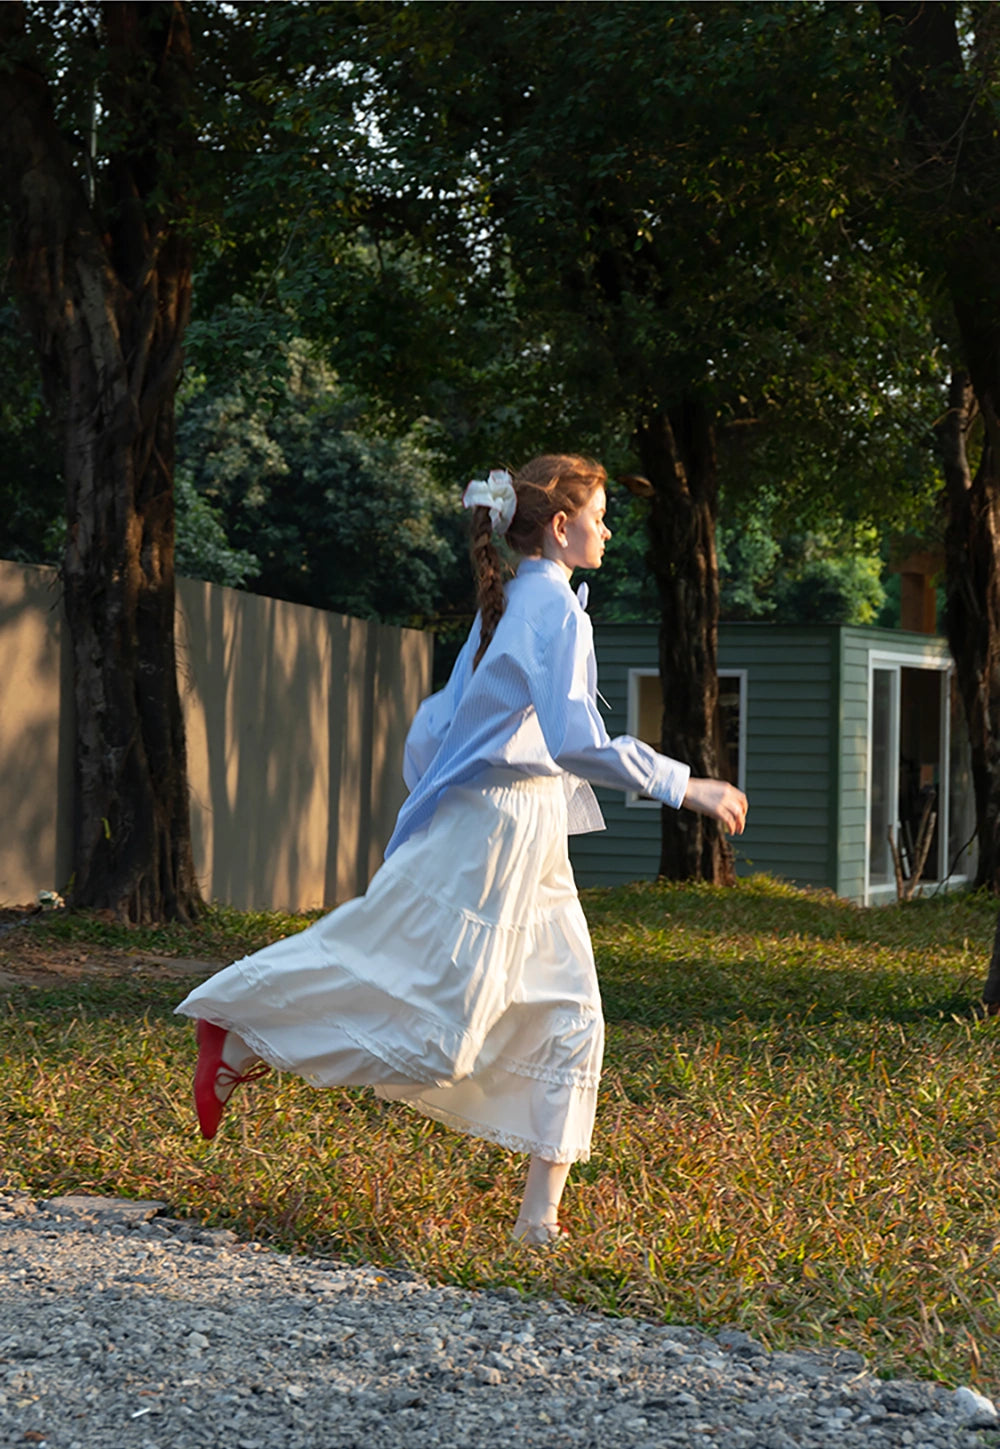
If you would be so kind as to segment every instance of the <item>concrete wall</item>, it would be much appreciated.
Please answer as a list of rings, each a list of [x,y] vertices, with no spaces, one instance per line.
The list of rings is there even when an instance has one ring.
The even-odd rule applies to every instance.
[[[378,865],[405,792],[400,767],[406,730],[419,701],[431,688],[432,637],[416,631],[372,624],[208,584],[179,580],[177,622],[178,677],[187,731],[194,859],[205,896],[243,908],[307,909],[335,903],[363,891]],[[62,613],[54,571],[0,562],[0,904],[30,902],[40,889],[65,887],[70,872],[72,691],[62,660]]]

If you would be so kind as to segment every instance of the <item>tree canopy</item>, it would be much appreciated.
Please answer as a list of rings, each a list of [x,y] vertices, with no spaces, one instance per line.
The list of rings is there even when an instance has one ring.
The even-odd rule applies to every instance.
[[[417,424],[402,439],[358,430],[363,410],[323,364],[301,347],[290,348],[288,380],[265,401],[235,378],[227,388],[204,386],[185,402],[177,430],[183,480],[214,510],[230,544],[250,560],[245,573],[256,591],[360,617],[416,624],[437,613],[444,590],[442,582],[455,564],[453,496],[437,481],[433,448]]]
[[[677,5],[588,5],[585,25],[573,5],[381,7],[362,31],[380,149],[370,169],[385,246],[430,232],[442,265],[487,285],[486,325],[495,314],[530,383],[521,410],[505,426],[526,446],[591,447],[649,479],[650,557],[662,611],[663,748],[709,776],[717,771],[712,751],[718,587],[716,543],[722,435],[729,428],[798,439],[796,463],[776,471],[771,483],[836,495],[853,517],[886,516],[922,470],[915,441],[916,392],[941,384],[930,363],[936,341],[899,247],[879,257],[844,228],[850,160],[843,147],[819,144],[847,125],[854,100],[829,80],[835,41],[815,6]],[[662,872],[724,879],[730,870],[727,848],[716,828],[665,811]],[[891,441],[909,450],[908,467],[898,470],[885,455]]]
[[[718,608],[765,615],[807,605],[860,618],[878,605],[873,529],[919,525],[950,464],[952,642],[973,617],[961,607],[962,550],[993,599],[992,483],[995,347],[995,138],[997,21],[989,6],[789,3],[641,4],[214,4],[152,3],[3,6],[0,41],[12,99],[0,134],[20,321],[0,313],[0,366],[10,379],[0,419],[31,488],[8,485],[7,548],[59,547],[78,668],[80,801],[79,896],[139,914],[196,908],[183,841],[183,747],[169,681],[176,504],[177,560],[204,573],[321,605],[409,621],[468,610],[455,503],[468,475],[551,448],[594,451],[618,474],[646,477],[646,499],[616,501],[627,567],[608,575],[609,610],[654,607],[662,617],[663,747],[711,775]],[[726,844],[706,822],[665,815],[664,871],[726,878]],[[48,406],[60,429],[67,526],[54,532],[51,447],[35,450],[41,392],[16,355],[25,326],[35,339]],[[981,753],[981,818],[1000,795],[971,691],[994,657],[992,602],[961,672]],[[141,866],[132,824],[139,802],[160,824]],[[974,482],[963,449],[977,426],[983,439]],[[148,888],[168,860],[181,872],[171,886]],[[155,675],[163,684],[155,703],[138,685]],[[648,558],[653,592],[637,577]]]

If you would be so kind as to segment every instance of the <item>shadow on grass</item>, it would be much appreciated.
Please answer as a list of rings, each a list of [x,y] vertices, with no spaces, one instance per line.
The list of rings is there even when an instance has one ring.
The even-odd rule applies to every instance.
[[[52,1019],[86,1016],[117,1019],[123,1022],[140,1021],[148,1017],[168,1017],[193,984],[174,979],[157,981],[148,977],[124,979],[108,976],[51,987],[16,987],[4,993],[0,1001],[0,1014]]]
[[[730,890],[668,883],[637,884],[613,891],[587,893],[585,904],[592,929],[606,1015],[612,1023],[632,1022],[656,1029],[725,1024],[738,1019],[766,1023],[808,1019],[814,1024],[848,1019],[902,1024],[977,1015],[996,920],[997,902],[993,898],[969,895],[863,910],[826,893],[803,892],[768,879],[754,878]]]
[[[737,1019],[766,1024],[807,1019],[814,1024],[848,1019],[902,1024],[975,1015],[997,914],[997,900],[981,895],[939,897],[875,909],[859,909],[827,892],[803,891],[765,877],[754,877],[728,889],[672,882],[638,883],[612,890],[584,892],[582,898],[592,930],[606,1016],[611,1023],[666,1030],[703,1024],[720,1027]],[[14,988],[0,1003],[0,1010],[56,1019],[83,1014],[134,1022],[148,1016],[168,1018],[193,982],[147,975],[78,980],[50,988]],[[154,943],[158,950],[200,954],[235,960],[237,944],[258,945],[303,927],[309,920],[269,914],[245,916],[214,906],[199,927],[159,928]],[[44,928],[66,939],[96,931],[108,946],[136,935],[85,917],[68,917]]]
[[[793,967],[784,970],[750,960],[743,963],[746,972],[761,971],[750,990],[744,980],[725,978],[714,965],[697,962],[672,963],[657,982],[632,978],[618,968],[603,971],[597,959],[605,1015],[609,1023],[620,1025],[634,1024],[653,1029],[687,1029],[699,1024],[721,1026],[740,1019],[758,1024],[808,1019],[814,1026],[847,1020],[862,1021],[880,1020],[901,1025],[923,1021],[973,1019],[978,1015],[979,988],[971,978],[965,983],[920,981],[917,987],[907,984],[899,972],[865,972],[862,984],[853,976]]]
[[[738,1019],[760,1024],[809,1020],[813,1026],[848,1020],[905,1024],[926,1021],[975,1018],[978,1014],[979,990],[976,978],[957,978],[955,970],[909,974],[900,967],[881,969],[868,965],[841,971],[746,956],[727,969],[711,958],[677,958],[662,962],[609,960],[599,948],[597,958],[604,1010],[609,1025],[635,1025],[654,1030],[687,1029],[700,1025],[721,1027]],[[190,1027],[188,1020],[173,1014],[191,984],[176,980],[106,978],[48,988],[18,988],[7,992],[0,1003],[0,1013],[9,1018],[46,1020],[50,1025],[81,1018],[119,1021],[124,1028],[149,1018],[172,1022],[180,1032]]]
[[[764,875],[739,880],[731,887],[672,881],[636,882],[615,889],[582,891],[580,896],[593,931],[599,931],[604,924],[653,928],[692,927],[708,935],[737,933],[766,934],[794,940],[833,944],[863,944],[906,947],[961,943],[972,935],[988,947],[996,922],[1000,901],[985,892],[932,893],[910,901],[873,907],[859,907],[827,890],[802,889]]]

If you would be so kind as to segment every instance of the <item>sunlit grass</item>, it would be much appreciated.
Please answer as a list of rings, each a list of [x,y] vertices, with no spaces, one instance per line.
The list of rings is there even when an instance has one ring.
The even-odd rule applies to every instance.
[[[317,1092],[287,1076],[244,1092],[212,1145],[196,1137],[189,1093],[194,1050],[190,1024],[172,1016],[177,981],[103,979],[52,990],[19,991],[0,1003],[0,1047],[4,1076],[0,1134],[7,1177],[39,1194],[83,1190],[165,1198],[172,1209],[292,1249],[410,1266],[444,1281],[549,1292],[602,1309],[716,1327],[736,1323],[771,1345],[834,1344],[862,1349],[882,1372],[912,1372],[1000,1391],[1000,1289],[993,1259],[1000,1237],[996,1142],[998,1020],[980,1021],[975,1011],[996,917],[996,901],[959,896],[864,912],[831,898],[753,879],[731,891],[644,885],[586,895],[608,1016],[608,1048],[593,1159],[574,1169],[565,1205],[570,1242],[541,1255],[508,1244],[524,1169],[521,1160],[355,1091]],[[72,915],[40,919],[21,929],[33,935],[209,959],[228,960],[306,922],[215,910],[197,927],[138,933]],[[18,936],[5,937],[0,956],[15,954]]]

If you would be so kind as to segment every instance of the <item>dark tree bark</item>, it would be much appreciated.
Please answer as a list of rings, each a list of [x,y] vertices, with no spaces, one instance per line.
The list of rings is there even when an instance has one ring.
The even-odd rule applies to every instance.
[[[652,486],[649,519],[652,564],[662,604],[659,649],[664,705],[661,747],[666,754],[690,764],[694,776],[718,777],[715,748],[715,718],[717,699],[717,643],[719,600],[715,537],[718,506],[718,487],[713,420],[703,402],[689,397],[667,411],[644,420],[636,432],[636,443],[646,477]],[[733,853],[720,826],[713,820],[689,811],[663,808],[660,875],[670,879],[734,883]]]
[[[192,917],[201,905],[191,854],[184,729],[177,685],[174,634],[174,397],[190,303],[191,259],[189,244],[173,223],[183,203],[178,179],[193,142],[190,37],[181,3],[110,3],[100,7],[102,125],[112,148],[99,167],[94,200],[56,115],[45,72],[28,50],[23,5],[10,0],[0,8],[0,41],[9,64],[0,111],[0,164],[12,217],[11,257],[19,302],[35,338],[47,387],[64,429],[68,524],[63,580],[72,651],[76,729],[73,902],[137,922]]]
[[[992,1016],[1000,1014],[1000,917],[998,917],[990,963],[987,977],[983,990],[983,1002],[986,1008],[987,1015]]]
[[[952,379],[949,411],[938,431],[946,482],[947,631],[969,728],[979,847],[978,884],[1000,894],[1000,422],[1000,180],[1000,150],[991,89],[974,67],[986,67],[995,88],[997,8],[977,7],[977,59],[966,64],[959,41],[960,7],[950,3],[880,3],[883,26],[893,45],[892,82],[905,129],[906,164],[896,184],[904,222],[931,277],[946,288],[956,321],[962,365]],[[970,468],[966,447],[974,405],[981,429],[981,446],[975,469]]]
[[[977,883],[997,891],[1000,866],[1000,487],[994,474],[992,449],[985,446],[974,477],[969,468],[966,441],[978,410],[968,371],[956,368],[950,381],[948,410],[937,428],[947,496],[947,519],[945,540],[947,591],[946,628],[971,740],[971,768],[976,801],[980,859]]]

